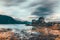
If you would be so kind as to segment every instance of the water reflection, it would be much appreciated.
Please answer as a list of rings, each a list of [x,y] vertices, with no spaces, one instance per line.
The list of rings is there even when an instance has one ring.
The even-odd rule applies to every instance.
[[[8,25],[10,24],[5,25],[1,24],[0,27],[1,28],[6,28],[17,29],[31,29],[33,27],[31,26],[27,26],[23,24],[12,24]]]

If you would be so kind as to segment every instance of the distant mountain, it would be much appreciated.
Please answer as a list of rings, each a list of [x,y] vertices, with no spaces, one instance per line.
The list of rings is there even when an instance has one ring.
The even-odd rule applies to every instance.
[[[29,22],[25,21],[22,21],[16,20],[9,16],[4,15],[0,15],[0,24],[27,24]]]

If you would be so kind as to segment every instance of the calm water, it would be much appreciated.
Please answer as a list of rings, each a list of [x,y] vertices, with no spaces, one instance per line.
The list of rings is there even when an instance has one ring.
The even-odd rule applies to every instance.
[[[14,24],[8,25],[10,24],[6,25],[8,24],[4,25],[0,25],[0,28],[10,28],[15,29],[13,28],[20,29],[31,29],[33,27],[31,26],[27,26],[23,24]]]

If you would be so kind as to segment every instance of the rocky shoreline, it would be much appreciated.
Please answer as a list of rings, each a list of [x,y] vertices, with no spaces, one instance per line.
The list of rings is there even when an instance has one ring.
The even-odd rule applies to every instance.
[[[56,34],[55,36],[54,32],[50,32],[52,33],[47,35],[46,33],[45,35],[46,29],[44,33],[43,33],[42,29],[40,30],[41,32],[36,31],[28,29],[29,30],[17,30],[19,29],[15,30],[16,29],[12,30],[14,29],[4,28],[0,28],[0,40],[55,40],[59,39],[60,40],[60,36]],[[53,31],[53,30],[52,29],[52,31]],[[56,31],[56,30],[55,29],[55,31]],[[58,31],[58,30],[57,29],[57,31]],[[60,33],[59,32],[59,34],[60,34]]]

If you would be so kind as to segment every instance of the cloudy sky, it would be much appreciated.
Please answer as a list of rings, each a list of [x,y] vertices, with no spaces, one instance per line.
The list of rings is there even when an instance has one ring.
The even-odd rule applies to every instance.
[[[4,15],[8,15],[14,18],[26,20],[30,20],[30,18],[28,17],[35,16],[43,16],[47,18],[51,18],[49,19],[53,18],[56,19],[60,19],[60,0],[0,0],[0,14]]]

